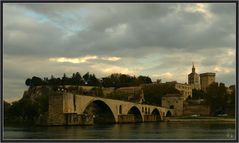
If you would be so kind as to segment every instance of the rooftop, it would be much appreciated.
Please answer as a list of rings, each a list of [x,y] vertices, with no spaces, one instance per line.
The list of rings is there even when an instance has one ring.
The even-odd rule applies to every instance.
[[[215,76],[216,74],[217,73],[208,72],[200,74],[200,76]]]

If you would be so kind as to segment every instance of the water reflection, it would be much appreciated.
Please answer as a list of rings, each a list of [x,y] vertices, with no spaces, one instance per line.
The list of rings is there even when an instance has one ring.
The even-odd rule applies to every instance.
[[[37,127],[8,127],[10,126],[4,128],[4,138],[7,139],[231,139],[235,138],[235,124],[231,123],[196,122],[159,122],[157,123],[148,123],[126,124],[100,124],[92,126],[67,126]]]

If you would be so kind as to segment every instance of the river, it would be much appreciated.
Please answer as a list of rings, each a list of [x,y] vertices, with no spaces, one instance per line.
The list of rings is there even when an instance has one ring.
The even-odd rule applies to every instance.
[[[20,127],[6,126],[3,133],[4,139],[235,139],[235,124],[228,122],[179,122],[152,122],[150,123],[124,124],[101,124],[90,126],[62,126],[40,127]]]

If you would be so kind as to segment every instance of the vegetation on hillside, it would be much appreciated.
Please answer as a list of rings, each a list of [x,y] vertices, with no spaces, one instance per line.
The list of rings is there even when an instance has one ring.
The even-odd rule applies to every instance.
[[[164,83],[160,83],[162,84],[158,84],[144,85],[143,88],[145,101],[147,104],[158,105],[156,106],[161,106],[161,100],[164,95],[169,94],[180,94],[180,93],[173,85]]]
[[[40,115],[41,116],[44,116],[48,111],[48,98],[49,92],[42,90],[42,92],[43,94],[34,98],[31,98],[29,94],[24,94],[24,95],[21,99],[10,104],[5,101],[4,102],[4,122],[8,124],[9,123],[23,123],[32,124],[39,120]]]
[[[46,76],[43,80],[39,77],[34,76],[31,78],[27,78],[25,82],[26,85],[30,87],[42,85],[56,86],[61,85],[72,85],[91,86],[96,86],[111,87],[115,87],[117,88],[122,87],[137,86],[141,84],[148,83],[152,83],[151,78],[150,78],[147,76],[143,76],[141,75],[137,77],[124,74],[120,74],[116,73],[112,74],[111,75],[107,77],[103,77],[102,80],[98,79],[94,74],[91,74],[88,72],[82,76],[81,75],[79,72],[75,72],[71,77],[67,77],[67,76],[65,73],[62,78],[57,78],[52,75],[50,79],[47,77]]]

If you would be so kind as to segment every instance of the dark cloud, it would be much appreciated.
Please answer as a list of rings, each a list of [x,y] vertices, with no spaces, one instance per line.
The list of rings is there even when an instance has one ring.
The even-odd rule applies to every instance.
[[[46,3],[42,4],[4,4],[3,18],[4,54],[4,69],[6,81],[4,84],[7,90],[4,94],[9,95],[11,87],[19,84],[19,88],[15,90],[15,95],[22,87],[26,78],[35,75],[42,77],[53,75],[62,76],[64,72],[70,75],[74,72],[78,71],[82,73],[90,71],[98,76],[104,76],[110,73],[104,71],[100,66],[110,71],[122,72],[147,75],[164,75],[179,81],[187,81],[187,75],[190,71],[192,62],[196,63],[200,72],[214,71],[219,72],[218,79],[229,83],[235,83],[235,48],[236,12],[235,5],[231,4],[218,4],[214,3],[206,4],[167,4],[163,3],[159,4],[87,4],[83,3],[73,4],[53,4]],[[119,61],[95,60],[78,64],[50,62],[48,58],[57,57],[76,58],[88,56],[86,55],[95,55],[101,57],[121,57]],[[18,82],[13,84],[15,78]]]
[[[221,15],[215,11],[216,7],[221,8],[221,5],[214,6],[209,5],[208,14],[211,6],[213,13],[217,19],[207,21],[205,13],[199,12],[193,12],[184,10],[191,5],[159,4],[137,4],[133,5],[125,4],[110,4],[97,6],[93,4],[83,5],[79,4],[78,6],[69,4],[65,5],[59,4],[55,5],[43,4],[24,4],[25,7],[48,18],[49,22],[41,24],[31,21],[36,25],[31,27],[22,24],[14,23],[19,25],[12,27],[18,30],[24,31],[21,36],[24,37],[32,37],[19,41],[23,43],[13,43],[16,45],[5,45],[14,50],[6,51],[6,53],[16,52],[18,54],[22,53],[31,54],[29,53],[44,55],[56,55],[77,56],[87,54],[111,54],[112,48],[114,52],[120,56],[125,55],[125,51],[133,51],[137,50],[137,55],[132,52],[128,52],[127,56],[140,56],[145,55],[145,48],[152,50],[159,47],[180,49],[197,51],[198,49],[207,48],[218,48],[222,47],[235,46],[234,38],[228,38],[235,30],[235,23],[231,22],[229,25],[227,21],[225,21],[228,17],[232,19],[235,14],[234,9],[229,9],[226,7],[227,11],[233,15]],[[57,23],[63,27],[67,27],[71,23],[78,23],[82,30],[73,32],[72,36],[64,39],[63,37],[67,35],[68,29],[60,29],[53,23]],[[70,20],[66,19],[64,15],[66,11],[71,11],[75,17]],[[79,13],[82,9],[88,11],[87,17],[75,16],[79,10]],[[121,24],[125,24],[126,28],[124,33],[120,35],[114,34],[120,31]],[[114,29],[111,34],[104,32],[108,29]],[[76,21],[78,17],[80,17],[86,22]],[[13,30],[9,24],[6,28],[7,29]],[[177,11],[174,7],[178,7],[182,10]],[[18,48],[16,47],[22,45],[22,47]],[[12,42],[5,42],[10,44]],[[80,52],[75,52],[76,50]]]

